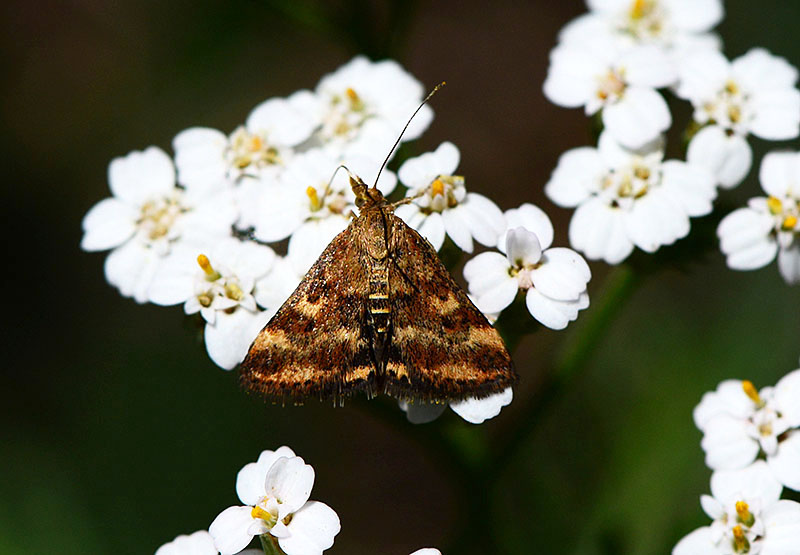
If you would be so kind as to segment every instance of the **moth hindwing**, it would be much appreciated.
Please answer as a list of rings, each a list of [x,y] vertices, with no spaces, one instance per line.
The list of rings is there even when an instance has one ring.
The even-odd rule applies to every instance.
[[[361,210],[345,230],[332,240],[292,294],[255,339],[242,365],[241,383],[276,400],[300,400],[305,397],[340,400],[360,390],[370,397],[382,392],[404,400],[443,401],[486,396],[503,390],[517,381],[512,361],[500,336],[453,279],[428,241],[393,214],[393,208],[376,187],[368,188],[358,177],[350,180]]]

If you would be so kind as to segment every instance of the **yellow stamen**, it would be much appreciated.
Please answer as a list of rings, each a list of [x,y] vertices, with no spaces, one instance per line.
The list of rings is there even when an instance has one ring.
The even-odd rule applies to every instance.
[[[783,207],[780,199],[773,196],[769,196],[767,200],[767,205],[769,210],[773,215],[781,213],[783,211]]]
[[[753,514],[749,510],[749,506],[746,502],[742,501],[737,501],[735,506],[739,521],[745,525],[749,527],[753,525],[755,518]]]
[[[745,393],[753,402],[760,405],[762,401],[755,387],[751,381],[747,380],[742,380],[742,388]]]
[[[443,195],[445,191],[445,184],[441,179],[437,178],[432,182],[431,187],[431,192],[432,196]]]
[[[732,123],[738,123],[741,119],[741,107],[733,105],[728,108],[728,116]]]
[[[215,281],[221,277],[219,273],[212,267],[209,260],[207,256],[203,254],[199,254],[197,258],[197,262],[206,275],[206,279],[209,281]]]
[[[264,146],[264,142],[261,137],[257,135],[252,135],[250,141],[250,150],[254,152],[260,151]]]
[[[784,231],[790,231],[794,229],[797,225],[798,221],[798,216],[789,215],[784,218],[781,226]]]
[[[748,553],[750,545],[740,524],[731,529],[734,537],[734,548],[737,553]]]
[[[204,307],[208,307],[212,304],[213,300],[212,296],[207,292],[206,293],[202,293],[197,296],[197,299],[200,304]]]
[[[306,189],[306,193],[309,198],[311,206],[311,210],[316,212],[322,208],[322,204],[318,195],[317,191],[314,187],[310,186]]]
[[[350,87],[348,87],[345,91],[345,93],[350,101],[355,102],[359,100],[359,96],[358,95],[354,89]]]
[[[261,520],[265,522],[269,528],[273,527],[277,521],[276,517],[267,511],[256,505],[252,508],[251,513],[251,517]]]
[[[630,11],[630,15],[631,19],[641,19],[645,15],[646,7],[646,0],[634,0],[633,4]]]
[[[739,91],[739,87],[734,81],[730,80],[726,83],[725,87],[725,91],[730,94],[733,95],[737,94]]]
[[[226,283],[224,288],[227,297],[233,300],[240,301],[244,297],[244,293],[240,287],[235,283]]]

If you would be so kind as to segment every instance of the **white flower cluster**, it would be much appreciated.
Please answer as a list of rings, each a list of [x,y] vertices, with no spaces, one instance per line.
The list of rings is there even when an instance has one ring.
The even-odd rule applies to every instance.
[[[228,555],[238,553],[255,554],[263,551],[245,549],[255,536],[261,536],[264,541],[276,543],[286,555],[318,555],[333,545],[334,538],[340,530],[340,523],[336,512],[322,502],[308,501],[315,477],[314,469],[288,447],[283,446],[274,451],[266,450],[261,453],[257,461],[244,466],[237,475],[236,492],[243,506],[231,506],[217,516],[206,531],[199,531],[189,536],[181,536],[157,549],[156,555]]]
[[[210,358],[219,366],[229,370],[242,360],[254,336],[299,283],[301,277],[332,238],[346,226],[355,201],[345,175],[331,181],[332,172],[340,163],[363,175],[375,175],[410,113],[422,101],[423,86],[393,61],[371,62],[359,56],[335,72],[323,78],[314,91],[299,91],[286,98],[272,98],[255,107],[242,125],[229,134],[200,126],[180,132],[173,141],[174,159],[154,146],[111,161],[108,178],[112,196],[95,205],[84,218],[82,248],[91,251],[111,250],[105,262],[106,279],[125,296],[161,305],[183,304],[186,314],[200,313],[205,321],[205,341]],[[432,110],[426,105],[421,109],[403,137],[408,140],[418,137],[432,120]],[[396,175],[385,170],[377,186],[387,195],[396,187]],[[288,252],[284,258],[264,244],[288,239]],[[259,242],[240,239],[250,234]]]
[[[750,171],[753,154],[746,139],[749,134],[768,140],[788,140],[800,135],[800,91],[796,88],[797,70],[786,61],[758,47],[730,63],[719,50],[721,41],[710,31],[723,19],[722,0],[588,0],[589,12],[569,23],[561,32],[558,46],[553,50],[543,92],[553,103],[567,107],[584,106],[587,115],[599,114],[604,129],[597,148],[576,148],[562,155],[545,192],[559,206],[576,209],[569,228],[570,244],[591,259],[601,259],[612,265],[629,257],[634,247],[650,253],[689,234],[690,218],[710,214],[718,187],[730,188],[740,183]],[[779,243],[781,271],[789,282],[800,280],[796,219],[798,194],[785,179],[777,196],[785,204],[755,208],[763,217],[739,216],[734,224],[719,229],[739,237],[722,243],[732,268],[747,269],[763,265],[773,258]],[[696,130],[689,142],[686,161],[664,160],[664,134],[673,122],[666,102],[657,89],[666,89],[693,105]],[[766,218],[773,222],[768,232],[763,231]]]
[[[187,536],[181,535],[158,549],[155,555],[230,555],[238,553],[253,555],[264,552],[256,549],[246,549],[255,536],[259,536],[263,542],[271,542],[287,555],[320,555],[333,545],[335,537],[341,529],[339,518],[335,511],[323,503],[309,500],[315,477],[314,469],[288,447],[283,445],[274,451],[266,450],[261,452],[256,462],[246,464],[237,474],[236,493],[243,505],[229,507],[220,513],[209,526],[208,531],[202,530]],[[424,548],[416,551],[410,555],[442,555],[436,548]]]
[[[214,129],[195,127],[179,133],[173,141],[174,159],[156,146],[111,161],[108,181],[113,196],[95,205],[84,218],[82,248],[91,251],[111,250],[105,265],[106,279],[125,296],[165,306],[182,304],[186,314],[200,314],[205,322],[204,335],[208,355],[220,368],[233,369],[245,356],[252,340],[286,299],[328,243],[346,227],[357,206],[345,173],[331,177],[341,163],[359,175],[374,176],[424,92],[422,85],[393,61],[373,63],[359,56],[320,81],[315,90],[267,100],[252,110],[245,123],[229,134]],[[460,160],[459,148],[446,141],[435,150],[404,161],[397,175],[385,169],[376,185],[387,196],[402,182],[407,200],[395,212],[439,250],[447,238],[464,253],[474,252],[474,241],[506,253],[482,253],[468,263],[464,273],[477,306],[493,319],[523,291],[530,313],[546,327],[562,329],[589,305],[586,285],[591,275],[585,261],[570,249],[550,248],[554,231],[545,213],[530,204],[503,213],[490,199],[467,190],[465,177],[456,173]],[[511,389],[489,398],[452,404],[453,409],[468,421],[478,423],[497,415],[512,399]],[[407,127],[403,140],[416,139],[432,121],[432,110],[425,104]],[[403,406],[413,422],[429,421],[442,413],[445,406]],[[269,245],[286,240],[286,255],[278,255]]]
[[[758,553],[764,555],[800,553],[800,503],[780,498],[784,486],[800,492],[800,367],[782,378],[774,387],[765,387],[759,391],[747,380],[728,380],[720,383],[716,390],[705,394],[694,412],[695,423],[704,434],[701,445],[706,454],[706,463],[714,471],[711,478],[711,496],[703,495],[700,500],[703,510],[713,521],[711,525],[699,528],[683,538],[674,548],[673,555]]]

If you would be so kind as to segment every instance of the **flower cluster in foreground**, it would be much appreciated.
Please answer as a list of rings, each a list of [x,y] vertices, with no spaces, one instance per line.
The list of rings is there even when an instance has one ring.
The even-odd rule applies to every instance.
[[[674,548],[673,555],[758,553],[764,555],[800,553],[800,503],[780,498],[784,486],[800,492],[800,367],[785,376],[773,387],[764,387],[760,391],[748,380],[727,380],[719,384],[716,390],[705,394],[694,412],[695,423],[704,434],[701,445],[706,454],[706,463],[714,471],[711,478],[711,496],[701,496],[701,506],[713,524],[701,527],[683,538]]]

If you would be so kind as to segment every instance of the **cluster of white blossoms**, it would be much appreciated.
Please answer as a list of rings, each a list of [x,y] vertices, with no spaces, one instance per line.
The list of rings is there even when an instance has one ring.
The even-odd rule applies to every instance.
[[[278,548],[273,551],[291,555],[320,555],[333,545],[335,537],[342,527],[335,511],[323,503],[309,500],[315,477],[314,469],[288,447],[283,446],[274,451],[263,450],[256,461],[246,464],[237,474],[236,493],[243,505],[228,507],[216,517],[207,530],[198,531],[190,535],[181,535],[158,549],[155,555],[230,555],[240,553],[250,555],[265,552],[260,549],[246,549],[254,537],[260,537],[262,543],[267,542]],[[410,555],[442,555],[436,548],[424,548],[416,551]]]
[[[358,208],[345,172],[333,173],[341,164],[367,179],[376,175],[408,119],[423,97],[424,87],[394,61],[371,62],[360,56],[321,80],[314,91],[305,90],[263,102],[231,134],[198,126],[180,132],[173,141],[174,159],[156,146],[111,161],[108,178],[112,196],[95,205],[84,218],[82,248],[91,251],[111,250],[105,262],[106,279],[125,296],[163,306],[182,305],[186,314],[199,314],[204,322],[204,339],[209,356],[220,368],[231,369],[243,360],[253,339],[287,298],[329,242],[346,227]],[[402,184],[407,202],[397,207],[395,212],[439,250],[447,241],[465,253],[472,253],[476,243],[505,253],[483,253],[468,263],[464,273],[477,306],[493,319],[523,291],[530,313],[546,327],[561,329],[589,304],[585,286],[591,276],[585,261],[574,251],[549,248],[554,234],[548,217],[537,208],[527,204],[504,213],[487,197],[467,190],[465,176],[457,174],[461,154],[456,146],[446,141],[435,150],[404,161],[397,174],[385,169],[375,184],[386,197]],[[512,399],[511,389],[489,398],[452,404],[453,411],[476,424],[497,415]],[[401,138],[417,139],[432,121],[433,112],[427,104],[420,109]],[[407,407],[410,421],[429,421],[444,410],[445,405]]]
[[[703,495],[700,500],[703,510],[713,521],[711,525],[699,528],[683,538],[674,548],[673,555],[716,554],[724,555],[741,554],[780,555],[800,552],[800,503],[780,498],[784,486],[800,492],[800,367],[785,376],[773,387],[764,387],[760,391],[748,380],[727,380],[719,384],[715,391],[706,393],[694,411],[695,424],[704,433],[701,445],[706,454],[706,463],[714,471],[711,478],[711,496]]]
[[[636,247],[651,253],[688,235],[691,217],[709,215],[719,187],[729,188],[739,184],[750,172],[753,155],[746,138],[751,134],[766,140],[787,140],[800,136],[800,92],[796,87],[798,72],[790,63],[758,47],[730,63],[720,51],[720,40],[711,31],[723,18],[722,0],[587,0],[590,11],[569,23],[559,35],[559,44],[551,53],[550,65],[543,89],[546,96],[556,104],[567,107],[585,106],[587,115],[599,114],[604,129],[597,148],[584,147],[570,150],[561,157],[545,192],[559,206],[575,209],[569,228],[570,244],[591,259],[601,259],[610,264],[621,263]],[[752,206],[762,217],[737,215],[733,223],[720,228],[723,249],[732,268],[751,269],[768,263],[780,247],[779,262],[783,276],[791,283],[800,280],[800,261],[796,222],[798,185],[784,176],[774,195],[770,206]],[[663,160],[665,148],[664,134],[673,122],[662,91],[691,102],[695,112],[685,161]],[[765,232],[767,218],[773,223]]]

